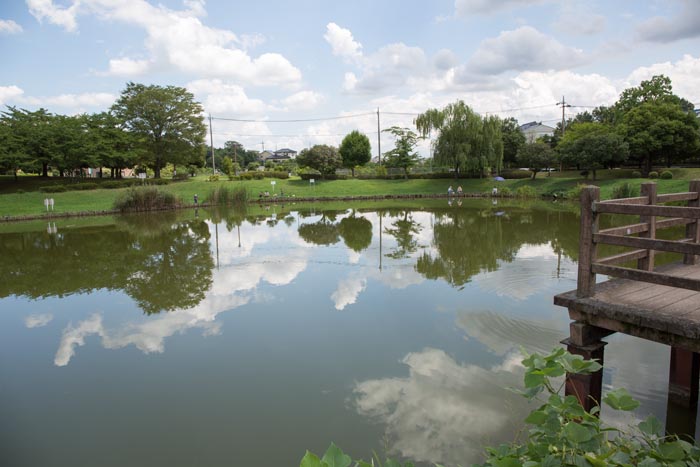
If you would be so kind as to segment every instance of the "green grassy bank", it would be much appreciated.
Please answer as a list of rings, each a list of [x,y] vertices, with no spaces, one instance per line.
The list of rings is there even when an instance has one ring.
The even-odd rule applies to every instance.
[[[300,179],[276,180],[274,193],[278,195],[283,193],[285,198],[320,198],[424,194],[446,194],[448,186],[462,186],[465,193],[489,193],[493,187],[508,188],[514,193],[519,187],[530,186],[541,196],[547,196],[553,193],[566,193],[578,184],[593,183],[601,187],[601,194],[604,199],[610,198],[614,186],[627,182],[637,185],[649,180],[636,178],[626,178],[628,170],[599,171],[597,181],[586,181],[575,172],[556,173],[549,177],[540,173],[535,180],[523,179],[496,182],[489,178],[452,180],[445,179],[391,180],[343,180],[329,181],[317,180],[314,185]],[[55,213],[74,213],[112,210],[116,197],[126,189],[98,189],[55,193],[44,193],[38,190],[45,184],[57,184],[55,179],[43,179],[36,177],[21,177],[17,183],[10,177],[1,177],[0,182],[0,218],[43,215],[46,211],[43,202],[46,197],[55,199]],[[245,186],[254,201],[260,192],[273,192],[270,179],[243,181],[224,181],[210,182],[204,176],[158,187],[179,197],[184,205],[192,204],[193,196],[198,194],[200,202],[205,202],[208,195],[218,185],[233,186]],[[687,190],[689,179],[700,178],[700,169],[674,169],[674,180],[656,180],[660,194]]]

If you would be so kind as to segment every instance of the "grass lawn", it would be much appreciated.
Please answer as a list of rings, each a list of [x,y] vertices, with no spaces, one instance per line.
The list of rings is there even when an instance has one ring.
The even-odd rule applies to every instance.
[[[329,181],[317,180],[314,186],[297,178],[276,181],[274,191],[277,195],[284,193],[284,197],[312,197],[325,198],[355,196],[372,196],[410,194],[443,194],[451,184],[455,190],[460,184],[466,193],[489,193],[494,186],[500,188],[507,187],[514,193],[520,186],[531,186],[541,195],[566,192],[581,183],[594,183],[600,186],[602,199],[607,199],[611,197],[613,187],[626,181],[638,185],[648,180],[625,178],[631,174],[631,170],[609,170],[598,172],[598,181],[584,181],[577,172],[554,173],[551,177],[541,173],[535,180],[523,179],[496,182],[489,178],[482,179],[382,180],[343,180]],[[46,184],[67,183],[59,179],[42,179],[38,177],[21,177],[17,183],[10,177],[0,177],[0,217],[28,216],[45,214],[43,200],[48,197],[55,199],[55,213],[111,210],[116,197],[126,189],[100,189],[54,193],[41,193],[38,188]],[[198,194],[200,202],[205,202],[210,192],[219,184],[230,187],[245,186],[253,199],[257,199],[259,192],[273,191],[270,179],[243,181],[227,181],[210,182],[204,177],[198,177],[188,181],[172,183],[158,187],[176,195],[186,204],[191,204],[194,195]],[[689,179],[700,178],[700,169],[673,169],[675,179],[671,180],[657,180],[659,193],[687,191]]]

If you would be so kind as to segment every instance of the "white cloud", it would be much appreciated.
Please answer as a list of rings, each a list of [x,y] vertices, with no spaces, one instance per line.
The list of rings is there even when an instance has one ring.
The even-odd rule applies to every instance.
[[[462,17],[473,15],[490,14],[500,11],[516,8],[530,6],[534,4],[544,3],[552,0],[455,0],[455,16]]]
[[[186,85],[187,89],[203,102],[204,107],[207,112],[242,117],[260,116],[273,108],[266,104],[262,100],[249,98],[246,93],[243,87],[236,84],[228,83],[218,79],[202,79],[190,82]]]
[[[437,69],[444,70],[448,70],[456,66],[458,62],[456,55],[449,49],[440,49],[435,55],[433,59],[434,64]]]
[[[318,93],[308,90],[298,92],[287,97],[281,102],[290,110],[309,110],[318,106],[324,99],[322,95]]]
[[[327,24],[326,31],[324,38],[331,46],[333,54],[341,57],[349,61],[359,61],[362,57],[362,46],[359,42],[355,41],[350,30],[341,27],[332,22]]]
[[[576,2],[567,2],[562,4],[559,16],[554,23],[554,27],[561,32],[568,34],[587,35],[594,35],[602,32],[606,29],[607,20],[605,16],[590,11],[590,5],[586,3]]]
[[[73,32],[77,30],[76,16],[80,5],[80,1],[73,0],[72,4],[68,7],[63,8],[59,6],[54,5],[53,0],[26,0],[31,14],[40,22],[46,19],[51,23],[63,27],[68,31]]]
[[[670,62],[657,63],[647,67],[640,67],[634,70],[628,77],[624,87],[635,86],[639,84],[642,80],[648,80],[655,75],[663,74],[671,78],[674,93],[695,103],[700,102],[700,59],[686,54],[679,60],[674,63]]]
[[[696,0],[680,0],[681,10],[676,16],[670,18],[658,16],[650,19],[644,22],[637,27],[637,33],[640,38],[647,41],[666,43],[684,39],[696,38],[700,36],[700,3]]]
[[[6,105],[13,102],[17,99],[23,95],[24,91],[16,85],[12,85],[10,86],[0,86],[0,105]]]
[[[186,10],[172,10],[162,5],[154,6],[144,0],[84,0],[74,2],[68,9],[55,6],[52,0],[29,0],[32,13],[39,19],[46,18],[70,31],[77,29],[77,14],[92,14],[103,20],[121,22],[141,28],[146,32],[145,48],[151,54],[147,61],[124,57],[110,61],[110,69],[106,73],[124,75],[128,72],[144,73],[147,62],[162,69],[170,68],[199,76],[229,78],[253,85],[280,85],[297,86],[301,79],[301,72],[284,57],[276,53],[266,53],[254,58],[235,45],[247,45],[260,39],[248,37],[240,39],[231,31],[205,26],[199,18],[205,14],[202,1],[188,1]]]
[[[0,19],[0,34],[17,34],[23,32],[23,28],[19,24],[12,20],[6,20]]]
[[[524,26],[517,29],[503,32],[497,37],[484,40],[471,58],[469,64],[469,68],[479,73],[496,74],[511,70],[519,71],[530,70],[569,69],[583,63],[586,58],[582,50],[565,46],[553,38],[542,33],[530,26]]]
[[[55,96],[41,97],[30,97],[22,98],[21,102],[34,106],[41,107],[46,107],[53,111],[52,107],[58,107],[73,113],[79,113],[91,109],[99,109],[103,110],[113,104],[116,99],[115,95],[108,93],[84,93],[80,94],[63,94]]]
[[[138,76],[146,73],[151,65],[148,60],[135,60],[128,58],[123,58],[119,59],[109,59],[109,71],[99,73],[97,74],[120,76]]]
[[[81,322],[75,327],[71,324],[63,330],[63,335],[54,359],[55,366],[64,366],[68,364],[75,353],[75,347],[84,345],[86,336],[96,334],[104,336],[104,329],[102,323],[102,317],[98,314],[94,314],[87,319]]]
[[[36,314],[28,316],[25,320],[25,324],[27,328],[31,328],[42,327],[46,325],[52,321],[53,315],[49,313],[45,314]]]

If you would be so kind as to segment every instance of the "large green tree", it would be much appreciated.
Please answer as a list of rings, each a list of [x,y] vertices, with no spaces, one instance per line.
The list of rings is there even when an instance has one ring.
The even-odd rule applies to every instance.
[[[122,169],[133,167],[138,160],[142,150],[135,136],[124,129],[117,118],[109,112],[102,112],[87,116],[87,125],[89,129],[88,139],[89,151],[97,157],[100,167],[110,168],[112,178],[121,177]]]
[[[508,118],[501,121],[501,129],[503,144],[503,162],[508,167],[512,167],[516,160],[516,156],[520,148],[525,144],[526,140],[525,136],[519,127],[518,121],[514,118]]]
[[[404,176],[407,180],[409,169],[417,164],[419,159],[418,153],[415,149],[417,144],[418,137],[416,133],[407,128],[394,126],[382,131],[391,133],[395,138],[395,147],[384,154],[385,158],[385,164],[390,167],[400,168],[404,170]]]
[[[130,82],[117,101],[112,107],[112,113],[123,122],[128,130],[138,136],[145,148],[145,163],[153,169],[156,178],[160,178],[160,172],[166,163],[186,165],[200,161],[205,153],[206,128],[203,119],[203,108],[185,88],[173,86],[144,85]]]
[[[314,145],[313,147],[302,150],[296,158],[298,164],[303,167],[309,167],[318,171],[323,175],[327,175],[334,174],[336,170],[342,166],[342,161],[337,149],[335,147],[327,145]]]
[[[351,169],[353,178],[355,167],[364,165],[371,160],[371,146],[368,137],[356,130],[354,130],[348,134],[343,139],[339,149],[339,153],[342,160],[343,167]]]
[[[41,175],[47,178],[50,165],[55,162],[56,152],[56,135],[52,130],[53,114],[42,108],[36,111],[30,111],[9,106],[6,111],[2,113],[2,120],[7,124],[11,131],[15,157],[20,154],[24,155],[24,159],[31,161],[40,167]]]
[[[488,170],[500,170],[503,159],[503,144],[500,120],[496,117],[483,118],[472,110],[462,100],[449,104],[444,109],[430,109],[417,117],[415,121],[418,130],[422,137],[426,137],[434,130],[438,132],[437,138],[434,143],[434,159],[436,163],[452,167],[455,173],[455,179],[463,171],[481,175]]]
[[[629,155],[629,146],[623,139],[621,135],[617,134],[611,126],[601,123],[589,122],[573,124],[562,139],[557,149],[564,164],[573,165],[591,172],[595,181],[596,177],[596,170],[606,168],[613,168],[625,162]]]

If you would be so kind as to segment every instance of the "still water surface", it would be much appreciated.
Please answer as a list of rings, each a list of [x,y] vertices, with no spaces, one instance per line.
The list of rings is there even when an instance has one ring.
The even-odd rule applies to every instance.
[[[306,449],[322,453],[332,440],[355,457],[370,457],[372,450],[422,463],[468,464],[478,461],[484,445],[512,439],[529,407],[508,389],[521,384],[520,350],[548,352],[567,336],[567,312],[552,305],[552,295],[575,288],[578,222],[576,209],[560,205],[500,203],[477,199],[448,205],[445,199],[417,203],[349,205],[342,209],[287,205],[238,213],[189,212],[85,221],[59,220],[46,226],[6,226],[0,236],[0,460],[1,466],[296,466]],[[643,404],[632,417],[643,418],[649,411],[664,419],[669,351],[663,346],[615,334],[606,350],[605,387],[627,386]]]

